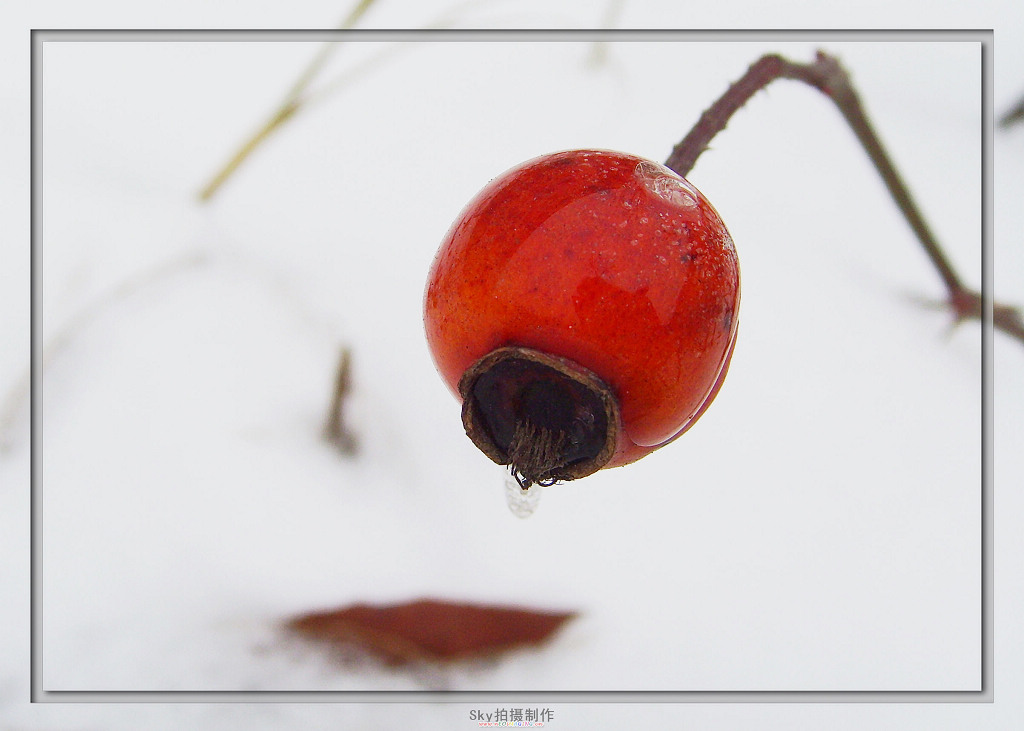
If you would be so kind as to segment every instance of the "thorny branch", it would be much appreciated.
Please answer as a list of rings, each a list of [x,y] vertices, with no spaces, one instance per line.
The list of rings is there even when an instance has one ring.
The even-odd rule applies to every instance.
[[[943,280],[948,292],[948,304],[952,309],[957,322],[970,318],[983,319],[987,305],[980,293],[965,286],[924,219],[917,205],[869,121],[849,75],[836,58],[819,51],[814,62],[809,64],[796,63],[775,54],[764,55],[709,108],[702,115],[695,126],[674,149],[665,165],[685,178],[713,137],[724,129],[732,115],[755,94],[776,79],[783,78],[801,81],[819,90],[833,101],[848,123],[881,176],[891,195]],[[994,326],[1024,343],[1024,321],[1016,307],[994,304],[992,308]]]

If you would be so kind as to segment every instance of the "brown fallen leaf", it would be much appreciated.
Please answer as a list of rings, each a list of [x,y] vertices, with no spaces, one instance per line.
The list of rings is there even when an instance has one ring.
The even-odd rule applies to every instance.
[[[575,614],[541,611],[523,608],[475,605],[428,599],[422,599],[401,605],[380,606],[357,604],[330,611],[305,614],[289,620],[287,627],[308,639],[340,646],[355,646],[378,657],[389,665],[404,665],[415,662],[443,662],[491,656],[516,648],[543,642]]]

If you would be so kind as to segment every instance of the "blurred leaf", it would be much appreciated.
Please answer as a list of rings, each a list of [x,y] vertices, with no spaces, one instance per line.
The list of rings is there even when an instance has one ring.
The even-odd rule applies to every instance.
[[[286,625],[308,639],[338,646],[356,646],[392,665],[403,665],[418,661],[441,662],[496,655],[509,650],[543,642],[576,614],[541,611],[523,608],[484,606],[424,599],[400,605],[378,606],[359,604],[331,611],[306,614],[290,620]]]

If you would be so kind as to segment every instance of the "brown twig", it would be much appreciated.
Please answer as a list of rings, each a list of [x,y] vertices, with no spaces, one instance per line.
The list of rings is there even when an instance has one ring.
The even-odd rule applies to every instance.
[[[335,446],[342,455],[353,456],[357,451],[357,441],[354,435],[346,428],[343,416],[343,408],[344,402],[351,389],[351,351],[346,347],[341,350],[336,371],[333,391],[328,414],[323,431],[323,438]]]
[[[709,108],[702,115],[695,126],[674,149],[665,164],[685,178],[713,137],[724,129],[732,115],[755,94],[776,79],[783,78],[801,81],[819,90],[833,101],[848,123],[881,176],[893,199],[917,237],[947,287],[948,301],[957,322],[970,318],[983,319],[986,307],[981,294],[965,286],[929,227],[910,193],[869,121],[849,75],[836,58],[819,51],[814,62],[809,64],[795,63],[773,53],[762,57]],[[1024,343],[1024,323],[1017,308],[996,303],[992,308],[994,326]]]

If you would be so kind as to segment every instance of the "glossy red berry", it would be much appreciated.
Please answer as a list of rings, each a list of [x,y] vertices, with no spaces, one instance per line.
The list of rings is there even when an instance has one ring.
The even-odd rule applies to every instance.
[[[425,296],[425,324],[429,345],[441,376],[463,402],[463,419],[470,438],[495,462],[510,465],[523,486],[582,477],[601,468],[630,463],[681,435],[706,409],[723,383],[735,341],[740,290],[738,262],[733,242],[716,210],[690,183],[660,164],[618,152],[582,150],[551,154],[527,162],[492,180],[464,210],[448,232],[432,265]]]

